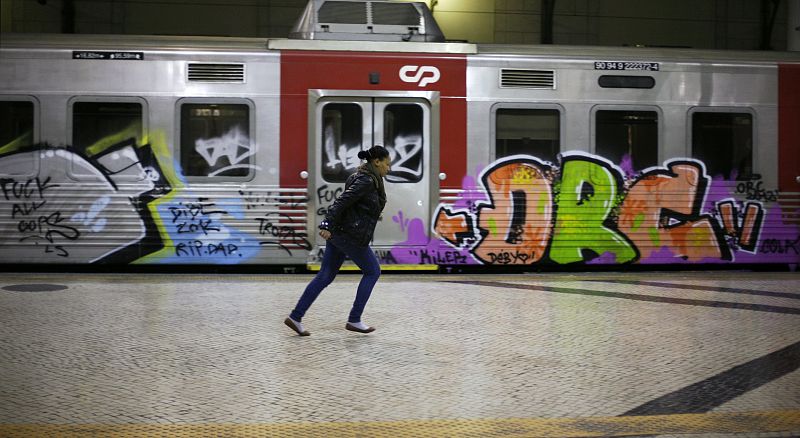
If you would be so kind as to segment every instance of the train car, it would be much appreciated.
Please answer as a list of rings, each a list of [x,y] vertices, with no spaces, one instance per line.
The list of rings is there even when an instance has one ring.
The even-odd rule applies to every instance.
[[[424,4],[312,0],[289,39],[75,35],[0,35],[0,264],[222,265],[241,264],[317,267],[326,246],[316,227],[359,163],[357,152],[379,143],[391,151],[392,171],[387,178],[388,202],[371,245],[385,269],[426,269],[511,266],[534,269],[600,265],[796,265],[800,259],[800,55],[795,53],[714,51],[660,48],[491,45],[445,42]]]

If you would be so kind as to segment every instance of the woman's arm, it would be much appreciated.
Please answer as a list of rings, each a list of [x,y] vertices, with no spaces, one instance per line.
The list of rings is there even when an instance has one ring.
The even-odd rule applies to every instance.
[[[319,228],[323,230],[331,230],[339,220],[343,212],[354,203],[368,192],[374,185],[371,178],[366,175],[357,175],[353,178],[352,182],[327,210],[326,217],[321,223]]]

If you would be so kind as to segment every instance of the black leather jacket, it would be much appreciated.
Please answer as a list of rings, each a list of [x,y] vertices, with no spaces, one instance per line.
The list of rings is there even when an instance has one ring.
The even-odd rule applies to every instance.
[[[367,246],[372,239],[374,231],[384,206],[380,198],[376,184],[370,175],[358,170],[347,178],[344,191],[328,209],[325,220],[321,222],[319,229],[328,230],[333,234],[337,235],[358,246]]]

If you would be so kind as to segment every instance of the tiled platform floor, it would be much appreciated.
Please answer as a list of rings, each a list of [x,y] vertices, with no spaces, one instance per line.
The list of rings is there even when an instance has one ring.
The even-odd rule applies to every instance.
[[[366,336],[343,330],[359,274],[342,274],[320,297],[303,321],[312,336],[298,337],[282,324],[311,275],[0,274],[0,436],[602,436],[799,436],[800,427],[800,275],[793,273],[701,272],[649,273],[470,275],[384,275],[376,287],[363,319],[378,330]],[[58,284],[66,289],[42,292],[7,290],[11,285]]]

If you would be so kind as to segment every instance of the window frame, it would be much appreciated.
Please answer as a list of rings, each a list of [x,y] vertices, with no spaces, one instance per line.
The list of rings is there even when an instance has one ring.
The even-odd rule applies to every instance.
[[[323,123],[325,110],[328,105],[353,105],[359,108],[361,125],[361,136],[362,140],[360,150],[366,150],[365,145],[374,144],[374,132],[371,130],[375,122],[371,119],[374,117],[373,110],[374,103],[369,99],[352,99],[348,100],[326,99],[321,99],[319,102],[320,109],[319,110],[320,120],[315,120],[315,123],[319,124],[319,132],[320,138],[313,140],[324,148],[324,143],[325,127]],[[328,184],[344,184],[346,180],[347,176],[340,181],[329,179],[324,170],[326,165],[323,163],[324,151],[320,149],[314,152],[319,155],[319,162],[314,167],[319,167],[319,173],[321,180]],[[367,113],[365,106],[367,106],[370,111],[369,125],[363,122]]]
[[[175,112],[174,121],[175,139],[173,147],[173,153],[181,167],[181,175],[187,182],[194,183],[203,183],[234,182],[239,183],[253,181],[257,174],[259,153],[258,153],[256,135],[257,131],[256,126],[256,105],[251,99],[247,98],[225,97],[184,97],[178,99],[175,103]],[[244,176],[206,176],[188,175],[183,172],[183,162],[181,161],[182,133],[182,108],[184,104],[235,105],[240,105],[245,104],[248,108],[248,116],[249,130],[248,135],[252,147],[255,148],[255,153],[251,155],[252,159],[249,164],[254,167],[249,169],[248,174]]]
[[[615,74],[602,74],[597,77],[597,84],[600,89],[615,90],[649,90],[654,89],[657,84],[655,77],[656,76],[636,74],[624,74],[622,72]],[[621,85],[611,84],[603,85],[602,83],[604,78],[614,78],[623,83],[625,79],[632,78],[643,78],[652,80],[652,84],[647,84],[650,86],[640,86],[643,84],[635,84]]]
[[[386,177],[386,181],[392,184],[416,184],[420,183],[427,178],[431,178],[430,171],[430,163],[426,162],[431,160],[431,149],[432,145],[431,128],[431,108],[425,99],[413,98],[384,99],[380,98],[374,98],[372,102],[373,108],[373,112],[372,123],[375,124],[376,107],[381,107],[382,111],[380,118],[382,123],[379,131],[373,130],[373,143],[377,142],[385,147],[389,147],[384,138],[386,134],[386,121],[385,114],[386,110],[392,106],[399,105],[412,105],[419,109],[421,113],[421,132],[420,130],[422,144],[421,153],[422,154],[420,166],[421,172],[420,176],[414,181],[395,181],[390,179],[391,173]],[[376,131],[380,136],[380,138],[375,138]]]
[[[561,104],[553,103],[525,103],[499,102],[492,105],[490,109],[490,124],[489,133],[491,146],[489,149],[489,161],[494,162],[498,160],[496,144],[497,140],[497,111],[500,109],[513,109],[517,110],[521,109],[534,110],[556,110],[559,115],[559,146],[556,158],[558,162],[558,156],[564,152],[564,141],[566,134],[566,127],[565,118],[566,110]],[[552,165],[559,165],[556,161]]]
[[[74,110],[75,103],[107,103],[111,104],[120,103],[137,103],[141,105],[142,111],[142,140],[148,139],[149,133],[149,108],[147,100],[142,97],[136,96],[94,95],[77,95],[69,98],[67,102],[67,108],[64,144],[68,145],[68,150],[74,154],[90,162],[91,159],[85,151],[80,151],[76,150],[73,142]],[[67,174],[73,180],[81,180],[90,175],[76,173],[75,169],[73,165],[74,161],[70,159],[70,164]],[[124,175],[116,176],[122,181],[128,181],[133,182],[142,181],[142,178],[134,178]]]
[[[739,107],[731,106],[691,106],[687,112],[686,127],[686,157],[695,160],[694,156],[693,121],[693,115],[698,112],[703,113],[725,113],[748,114],[751,116],[752,124],[752,147],[751,151],[752,167],[752,175],[759,175],[760,164],[758,150],[758,122],[757,111],[753,108],[749,106],[743,106]],[[705,163],[703,163],[704,170],[708,173]],[[729,182],[736,182],[742,180],[735,180]],[[711,179],[713,175],[708,174]]]
[[[589,136],[589,151],[593,156],[601,156],[597,152],[597,136],[596,132],[597,126],[597,111],[628,111],[655,112],[658,118],[657,127],[657,150],[655,167],[659,166],[665,161],[664,152],[664,113],[661,107],[657,105],[641,105],[619,104],[600,104],[593,105],[590,111]],[[635,169],[637,171],[643,171],[649,168]],[[619,163],[612,163],[614,165],[618,167]],[[611,162],[607,157],[601,157]]]
[[[40,143],[40,135],[41,119],[40,115],[41,107],[39,99],[36,96],[30,95],[8,94],[10,95],[0,94],[0,101],[5,102],[31,102],[33,105],[33,117],[32,140],[32,145],[36,145]],[[39,158],[40,154],[36,153],[33,154],[34,160],[33,165],[30,173],[20,174],[8,174],[0,172],[0,176],[7,177],[13,177],[17,178],[22,177],[35,177],[39,172],[40,166],[40,162]]]
[[[73,139],[74,134],[73,130],[74,120],[74,105],[77,103],[108,103],[112,104],[117,103],[139,103],[142,107],[142,139],[148,138],[149,130],[149,112],[148,103],[145,98],[136,96],[84,96],[80,95],[71,97],[67,103],[66,137],[64,144],[69,145],[70,148],[74,148]]]

